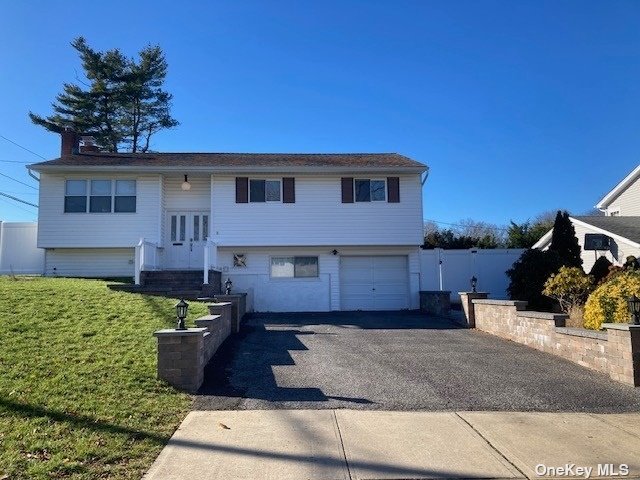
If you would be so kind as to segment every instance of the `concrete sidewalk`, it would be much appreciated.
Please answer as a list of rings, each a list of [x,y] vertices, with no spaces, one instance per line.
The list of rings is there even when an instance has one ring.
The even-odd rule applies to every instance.
[[[640,478],[640,414],[533,413],[495,412],[402,412],[335,410],[253,410],[249,411],[194,411],[189,414],[145,476],[145,480],[259,479],[290,480],[473,478],[539,478],[535,467],[539,465],[555,468],[569,466],[573,475],[547,469],[546,478],[586,478],[578,468],[591,468],[590,478],[612,478],[624,463],[629,466],[629,474],[623,478]],[[612,465],[598,471],[598,465]]]

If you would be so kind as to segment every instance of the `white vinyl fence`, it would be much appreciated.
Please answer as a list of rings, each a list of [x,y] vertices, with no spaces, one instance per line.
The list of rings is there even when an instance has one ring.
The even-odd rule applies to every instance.
[[[521,255],[525,251],[521,249],[476,249],[454,250],[432,249],[434,250],[421,250],[421,290],[451,290],[451,302],[459,302],[458,292],[471,290],[470,278],[474,276],[478,279],[477,290],[491,293],[491,298],[500,299],[509,298],[506,291],[509,281],[506,272]]]
[[[44,250],[37,248],[37,223],[33,222],[0,222],[0,275],[13,274],[42,274],[44,270]]]

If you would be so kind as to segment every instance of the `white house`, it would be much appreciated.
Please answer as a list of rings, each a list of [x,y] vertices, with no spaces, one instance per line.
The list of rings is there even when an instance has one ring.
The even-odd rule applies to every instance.
[[[595,207],[603,212],[605,216],[574,216],[570,217],[582,250],[583,268],[588,273],[598,257],[605,256],[614,264],[619,265],[623,264],[628,256],[634,256],[640,259],[640,164],[597,203]],[[532,248],[547,249],[551,243],[552,231],[548,231]]]
[[[78,149],[76,135],[64,131],[61,158],[28,166],[40,174],[38,247],[45,249],[45,275],[100,277],[130,276],[139,281],[149,271],[200,271],[205,284],[209,282],[210,271],[222,271],[222,282],[231,277],[235,291],[251,291],[256,311],[296,311],[373,310],[417,308],[420,279],[419,247],[422,242],[422,177],[428,167],[400,154],[284,154],[184,153],[111,154]]]

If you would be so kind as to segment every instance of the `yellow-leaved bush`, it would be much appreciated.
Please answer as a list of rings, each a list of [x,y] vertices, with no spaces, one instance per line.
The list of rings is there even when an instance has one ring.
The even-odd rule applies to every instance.
[[[628,298],[634,295],[640,296],[640,272],[631,270],[618,273],[603,283],[591,293],[585,305],[584,320],[584,327],[589,329],[600,330],[602,323],[627,323],[629,320],[628,303]]]
[[[590,291],[592,291],[594,282],[593,277],[585,274],[582,268],[562,266],[557,273],[550,276],[545,283],[544,287],[543,294],[558,301],[563,312],[570,313],[575,307],[583,305]]]

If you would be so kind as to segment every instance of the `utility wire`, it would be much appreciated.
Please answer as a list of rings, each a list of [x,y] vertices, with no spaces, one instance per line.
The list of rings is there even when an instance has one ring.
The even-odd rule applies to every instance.
[[[26,161],[8,160],[1,159],[0,162],[4,163],[8,163],[25,164],[29,164],[33,162]]]
[[[0,192],[0,195],[11,199],[18,202],[31,206],[38,208],[38,205],[29,202],[16,197],[8,194],[6,193]]]
[[[0,176],[2,176],[10,179],[23,185],[31,188],[35,190],[38,190],[36,189],[38,188],[33,186],[16,179],[12,177],[2,173],[0,173]]]
[[[16,208],[24,211],[34,216],[37,216],[37,213],[33,211],[23,207],[3,198],[0,195],[0,201],[4,202],[10,205],[14,208]]]
[[[1,134],[0,133],[0,138],[1,138],[26,151],[44,160],[48,160],[45,157],[23,146],[8,138]]]

